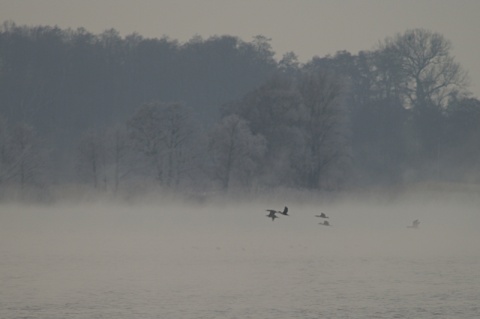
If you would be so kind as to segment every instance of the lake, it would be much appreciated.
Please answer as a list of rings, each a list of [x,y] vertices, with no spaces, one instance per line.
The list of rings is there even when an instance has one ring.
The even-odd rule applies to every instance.
[[[83,318],[369,318],[480,318],[480,218],[476,206],[462,203],[430,201],[426,203],[360,204],[344,203],[332,205],[296,204],[290,206],[290,216],[282,216],[273,222],[265,216],[268,203],[226,204],[196,206],[175,204],[139,205],[99,204],[40,206],[0,205],[0,318],[70,319]],[[331,227],[319,225],[320,219],[315,217],[321,211],[328,213]],[[421,221],[419,229],[407,228],[417,217]],[[282,210],[283,204],[272,208]]]

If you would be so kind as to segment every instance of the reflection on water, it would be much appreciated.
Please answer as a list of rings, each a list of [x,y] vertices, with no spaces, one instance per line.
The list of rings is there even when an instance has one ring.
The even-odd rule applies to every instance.
[[[308,208],[293,210],[291,216],[271,222],[259,207],[250,208],[256,213],[242,215],[236,211],[212,208],[194,212],[186,208],[173,208],[163,211],[153,208],[136,209],[133,216],[131,208],[121,208],[116,210],[73,208],[11,209],[1,211],[0,241],[0,318],[284,318],[475,318],[480,316],[479,298],[480,294],[480,253],[473,248],[472,240],[480,238],[475,232],[453,230],[449,233],[438,225],[413,230],[406,227],[410,219],[396,228],[398,220],[386,218],[383,225],[361,224],[360,219],[348,218],[340,207],[331,218],[333,227],[320,227]]]

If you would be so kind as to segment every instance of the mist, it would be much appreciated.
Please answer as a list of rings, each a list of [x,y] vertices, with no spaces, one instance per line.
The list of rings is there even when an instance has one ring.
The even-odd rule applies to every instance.
[[[361,305],[371,309],[388,309],[392,307],[378,304],[386,286],[396,287],[395,296],[410,300],[407,294],[442,295],[447,283],[452,290],[457,285],[470,289],[478,280],[464,281],[462,275],[469,276],[480,269],[478,200],[473,194],[459,193],[420,192],[416,191],[393,197],[358,196],[333,200],[301,200],[282,196],[253,200],[218,200],[200,203],[172,200],[148,200],[131,203],[108,201],[64,203],[49,205],[1,205],[0,243],[2,291],[0,295],[3,316],[40,314],[52,318],[72,318],[102,314],[123,318],[136,314],[141,318],[155,315],[194,318],[201,314],[210,317],[217,317],[256,314],[269,318],[279,314],[291,315],[298,307],[308,313],[342,313],[337,308],[344,304],[346,313],[358,312]],[[266,216],[266,209],[282,209],[286,204],[289,208],[289,216],[281,216],[273,221]],[[424,301],[426,314],[438,311],[437,303]],[[325,305],[321,307],[307,294],[317,290]],[[314,216],[322,212],[327,215],[331,226],[318,225],[322,220]],[[438,284],[436,276],[442,276],[442,286],[426,286],[429,278]],[[359,297],[369,290],[374,299],[367,301]],[[417,229],[408,228],[416,218],[421,222]],[[343,294],[348,302],[335,299],[334,294]],[[371,310],[365,310],[365,316],[371,315]],[[479,312],[471,308],[469,314]]]
[[[438,254],[443,255],[468,254],[476,251],[475,242],[479,227],[478,200],[471,194],[430,192],[423,195],[407,193],[392,199],[352,196],[335,200],[307,201],[275,197],[250,201],[240,200],[217,200],[201,203],[173,200],[156,201],[152,199],[130,203],[101,200],[90,203],[64,203],[48,205],[30,205],[12,204],[2,205],[2,234],[5,238],[6,248],[16,251],[30,250],[58,252],[98,250],[148,252],[153,249],[168,254],[188,253],[197,249],[228,254],[239,254],[257,251],[287,252],[298,253],[297,248],[320,251],[326,254],[338,254],[342,255],[379,253],[395,255],[412,254]],[[289,206],[289,216],[281,216],[274,221],[267,217],[266,209],[282,210],[284,206]],[[329,217],[330,228],[318,224],[324,220],[314,216],[323,212]],[[409,229],[414,219],[421,221],[418,229]]]
[[[185,44],[169,38],[151,39],[135,34],[123,37],[114,29],[95,35],[83,29],[72,30],[46,26],[31,27],[5,22],[0,29],[0,280],[0,318],[278,318],[370,318],[375,317],[466,318],[479,317],[478,296],[480,260],[479,168],[480,100],[470,94],[465,70],[454,61],[449,40],[431,30],[413,29],[388,37],[375,49],[354,54],[344,51],[300,63],[294,51],[277,60],[268,37],[258,35],[250,43],[234,36],[195,37]],[[422,55],[436,57],[424,64]],[[288,216],[279,213],[288,206]]]

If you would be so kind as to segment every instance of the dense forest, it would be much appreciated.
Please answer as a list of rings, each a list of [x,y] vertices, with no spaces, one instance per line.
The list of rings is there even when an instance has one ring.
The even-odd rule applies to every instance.
[[[206,39],[196,36],[184,44],[169,38],[145,38],[136,33],[122,37],[114,29],[95,35],[84,29],[71,30],[48,26],[19,26],[12,22],[4,22],[0,30],[0,200],[13,199],[55,200],[61,190],[132,197],[146,192],[177,193],[192,196],[229,193],[260,194],[282,189],[303,190],[315,193],[349,191],[361,189],[395,189],[423,181],[480,183],[480,101],[469,93],[467,74],[451,54],[451,43],[440,34],[425,29],[413,29],[385,38],[374,49],[353,53],[341,51],[332,56],[316,57],[301,64],[293,51],[276,60],[268,38],[258,35],[248,42],[233,36],[217,36]]]

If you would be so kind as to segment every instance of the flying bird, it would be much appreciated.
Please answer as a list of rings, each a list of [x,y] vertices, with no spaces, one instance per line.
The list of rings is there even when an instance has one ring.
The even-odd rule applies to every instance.
[[[322,212],[320,215],[315,215],[315,217],[324,218],[330,218],[327,216]]]
[[[274,219],[279,217],[276,216],[277,211],[275,210],[265,210],[269,212],[268,216],[267,214],[266,216],[272,219],[272,221],[276,220]]]
[[[289,207],[285,206],[283,211],[279,211],[271,209],[269,209],[265,210],[269,212],[269,214],[265,216],[272,218],[273,221],[275,218],[279,218],[274,214],[281,214],[286,216],[290,216],[288,214],[288,208]]]
[[[420,223],[418,219],[414,220],[412,223],[412,225],[406,227],[411,228],[416,228],[414,229],[418,228],[418,227]]]
[[[289,216],[288,213],[288,208],[289,207],[285,206],[283,212],[281,211],[277,211],[277,213],[279,213],[283,215]]]
[[[323,223],[319,223],[319,225],[330,226],[329,222],[325,220]]]

